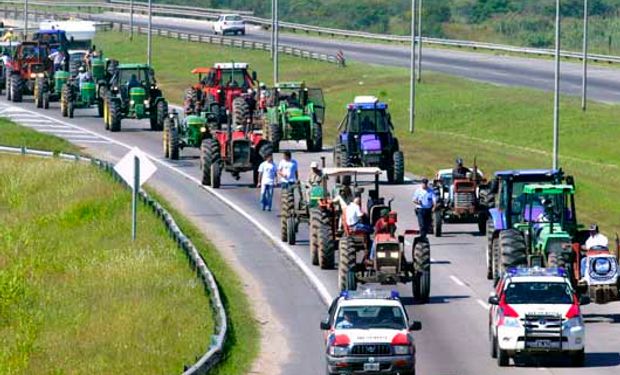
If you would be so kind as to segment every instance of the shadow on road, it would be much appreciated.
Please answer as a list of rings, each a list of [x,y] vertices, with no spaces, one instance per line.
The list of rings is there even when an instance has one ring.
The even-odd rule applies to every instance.
[[[415,301],[413,297],[401,297],[401,301],[405,306],[412,305],[417,305],[440,304],[444,304],[449,303],[454,300],[458,300],[467,299],[471,296],[463,295],[456,295],[454,296],[430,296],[429,300],[423,303]]]
[[[531,367],[531,366],[540,367],[573,367],[567,357],[557,356],[547,356],[540,355],[536,356],[523,356],[515,358],[515,362],[516,366]],[[620,353],[612,352],[599,352],[597,353],[586,353],[586,357],[585,368],[589,368],[616,367],[620,365]]]
[[[583,314],[584,322],[587,323],[608,323],[613,324],[620,323],[620,314]]]

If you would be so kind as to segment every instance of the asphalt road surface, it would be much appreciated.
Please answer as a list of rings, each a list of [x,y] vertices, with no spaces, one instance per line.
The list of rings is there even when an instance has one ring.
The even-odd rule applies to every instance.
[[[550,91],[554,89],[554,64],[552,60],[498,55],[463,51],[452,49],[425,48],[423,55],[423,69],[501,85],[526,87]],[[292,46],[316,52],[334,55],[341,50],[346,58],[367,63],[409,68],[410,52],[408,47],[398,44],[382,44],[316,37],[303,34],[281,33],[279,42],[283,45]],[[589,80],[588,91],[589,99],[604,102],[615,103],[620,102],[620,71],[614,68],[591,64],[589,68]],[[210,22],[160,17],[153,17],[153,27],[197,34],[212,34]],[[582,75],[582,64],[574,60],[567,60],[562,62],[561,73],[561,91],[566,94],[581,95]],[[243,36],[230,36],[258,42],[270,43],[270,32],[256,27],[248,27],[247,34]],[[94,17],[103,21],[128,21],[128,14],[105,13]],[[135,16],[135,24],[143,27],[147,25],[146,16]]]
[[[232,251],[262,287],[268,303],[287,329],[280,333],[285,336],[291,352],[282,373],[319,374],[324,372],[323,344],[318,324],[326,309],[323,301],[337,295],[337,270],[321,270],[310,263],[306,228],[301,228],[297,245],[291,247],[272,241],[279,236],[279,191],[275,192],[274,212],[262,212],[258,203],[259,190],[251,186],[251,173],[243,174],[238,182],[224,172],[219,195],[230,202],[226,206],[216,197],[196,184],[200,174],[197,149],[185,149],[180,160],[168,163],[162,157],[161,133],[148,131],[148,121],[124,121],[121,133],[106,133],[101,119],[95,118],[93,110],[76,110],[76,118],[69,120],[61,118],[58,103],[52,103],[49,111],[36,109],[30,98],[18,106],[7,103],[3,97],[0,101],[0,114],[37,130],[58,135],[86,148],[87,152],[112,160],[118,159],[132,146],[137,146],[157,160],[160,168],[151,183],[184,208],[184,213],[197,223],[216,230],[219,238],[225,238],[229,246],[223,251]],[[432,282],[430,303],[422,305],[413,304],[410,285],[398,286],[411,318],[422,321],[423,329],[416,336],[418,351],[418,372],[423,375],[538,374],[617,374],[620,370],[620,315],[617,303],[604,306],[590,305],[583,308],[587,324],[586,369],[571,368],[561,361],[526,362],[518,366],[500,370],[489,355],[487,298],[492,287],[485,277],[485,239],[475,234],[475,225],[445,225],[443,238],[431,238],[432,256]],[[399,230],[418,227],[409,201],[416,185],[409,183],[401,186],[381,185],[382,196],[395,198],[393,208],[399,212]],[[331,152],[307,153],[299,151],[294,154],[301,167],[300,175],[305,178],[310,162],[324,156],[331,165]],[[303,150],[304,144],[283,144],[283,149]],[[272,239],[259,232],[247,218],[258,224]],[[245,213],[246,219],[230,208],[231,204]]]

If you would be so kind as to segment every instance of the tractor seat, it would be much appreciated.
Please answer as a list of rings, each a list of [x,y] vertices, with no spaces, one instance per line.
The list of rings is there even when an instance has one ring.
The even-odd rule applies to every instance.
[[[342,216],[341,221],[343,226],[343,230],[346,235],[349,236],[353,237],[358,236],[364,236],[367,234],[366,233],[362,231],[354,230],[347,224],[346,219],[346,207],[345,205],[342,209]]]

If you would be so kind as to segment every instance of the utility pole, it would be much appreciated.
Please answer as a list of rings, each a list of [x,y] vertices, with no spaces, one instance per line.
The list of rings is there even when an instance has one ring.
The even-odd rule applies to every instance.
[[[130,0],[130,40],[133,41],[134,27],[134,13],[133,0]]]
[[[147,53],[147,63],[150,67],[151,66],[152,60],[152,0],[148,0],[148,20]]]
[[[417,78],[417,82],[421,82],[422,68],[422,49],[423,45],[422,36],[422,18],[423,0],[419,0],[418,9],[418,18],[417,22],[418,32],[418,53]]]
[[[271,58],[273,61],[274,57],[275,36],[275,32],[276,24],[275,26],[276,21],[276,17],[275,13],[276,3],[275,5],[276,0],[271,0],[271,30]]]
[[[274,86],[279,80],[279,63],[278,59],[279,59],[278,53],[279,43],[279,11],[278,0],[274,0],[274,12],[275,16],[274,27],[274,41],[272,53],[273,53],[273,70]]]
[[[583,32],[583,65],[582,88],[582,110],[586,112],[587,104],[587,85],[588,73],[587,69],[588,59],[588,23],[589,13],[588,4],[588,0],[584,0],[584,9]]]
[[[28,39],[27,38],[28,32],[28,18],[29,14],[28,7],[28,0],[25,0],[24,3],[24,40]]]
[[[560,113],[559,109],[560,89],[560,48],[561,44],[560,39],[561,22],[560,11],[560,0],[556,0],[556,16],[555,39],[555,79],[554,102],[554,113],[553,136],[553,168],[558,170],[559,138],[559,127]]]
[[[415,15],[416,5],[416,0],[412,0],[411,11],[411,48],[410,71],[410,108],[409,129],[410,133],[414,133],[415,123],[415,86],[416,82],[415,75],[416,77],[415,68],[415,41],[416,29],[415,25],[416,21]]]

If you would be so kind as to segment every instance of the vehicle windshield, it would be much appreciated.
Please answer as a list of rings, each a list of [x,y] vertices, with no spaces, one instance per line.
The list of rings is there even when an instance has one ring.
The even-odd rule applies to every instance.
[[[561,194],[544,194],[522,194],[513,201],[513,212],[518,213],[519,221],[536,222],[560,222],[563,214],[567,215],[566,209],[568,196]]]
[[[119,72],[119,83],[122,85],[128,85],[131,83],[133,87],[138,85],[146,87],[151,83],[152,79],[149,69],[120,69]]]
[[[242,21],[242,18],[240,16],[236,15],[231,15],[233,16],[226,16],[225,19],[227,21]]]
[[[82,61],[86,53],[84,52],[77,52],[75,53],[71,53],[70,56],[70,61],[73,62],[78,62]]]
[[[401,330],[407,328],[405,317],[401,308],[394,306],[345,306],[340,309],[337,314],[335,328],[338,329],[392,329]]]
[[[288,106],[295,107],[305,104],[300,102],[303,98],[302,91],[299,89],[279,89],[278,94],[278,101],[281,102],[287,101]]]
[[[348,130],[349,132],[360,133],[385,133],[391,131],[385,110],[363,109],[358,109],[349,113]]]
[[[221,72],[221,77],[220,84],[226,86],[236,87],[240,87],[246,84],[246,78],[247,74],[244,69],[223,69]]]
[[[505,302],[508,304],[573,304],[573,296],[571,288],[567,283],[559,282],[513,282],[508,285],[505,291]]]
[[[27,46],[23,46],[21,50],[21,54],[23,58],[39,58],[39,57],[43,59],[47,57],[47,50],[44,48],[38,48],[40,47],[29,45],[25,45]]]

